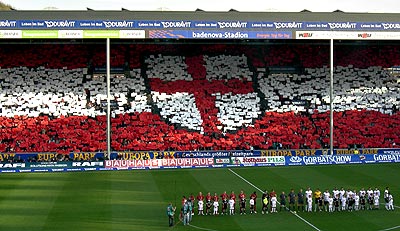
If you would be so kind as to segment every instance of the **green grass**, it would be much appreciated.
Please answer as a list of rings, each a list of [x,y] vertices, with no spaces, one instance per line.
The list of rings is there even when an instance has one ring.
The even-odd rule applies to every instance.
[[[255,188],[225,168],[223,169],[204,169],[113,171],[91,172],[0,174],[0,230],[13,231],[27,230],[31,231],[42,230],[60,231],[67,230],[80,231],[117,230],[200,230],[193,227],[183,226],[180,222],[172,229],[167,227],[166,207],[169,201],[179,206],[182,195],[196,194],[200,191],[220,194],[224,191],[245,191],[247,195],[254,191],[261,195]],[[269,190],[273,188],[278,192],[308,187],[321,189],[339,187],[359,189],[363,187],[378,187],[382,190],[388,185],[395,197],[395,204],[400,200],[398,182],[400,171],[399,164],[372,165],[301,166],[297,167],[279,167],[233,168],[232,170],[259,188]],[[315,213],[296,213],[321,230],[382,230],[400,226],[400,208],[392,212],[384,210],[382,205],[382,210],[332,213],[321,212]],[[211,216],[195,217],[191,224],[206,229],[219,231],[226,230],[316,230],[302,220],[289,212],[281,212],[276,214],[260,215]],[[258,206],[262,202],[258,199]]]

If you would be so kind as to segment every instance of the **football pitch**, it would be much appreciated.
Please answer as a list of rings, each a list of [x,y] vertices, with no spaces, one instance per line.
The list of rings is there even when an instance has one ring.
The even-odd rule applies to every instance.
[[[8,231],[41,230],[57,231],[70,230],[74,231],[127,230],[207,230],[211,231],[270,230],[372,230],[377,231],[400,230],[400,209],[398,205],[400,198],[399,182],[400,166],[396,164],[345,165],[274,167],[194,169],[111,171],[87,172],[41,173],[0,174],[0,230]],[[386,211],[382,203],[380,210],[355,211],[351,212],[346,211],[330,213],[326,212],[299,212],[295,214],[285,211],[272,214],[261,214],[261,191],[274,189],[279,195],[282,190],[288,193],[292,187],[296,192],[301,188],[311,187],[313,191],[318,187],[322,190],[344,187],[359,190],[360,188],[377,187],[381,190],[381,195],[387,185],[394,196],[395,211]],[[169,202],[177,206],[179,211],[182,196],[197,195],[199,191],[217,193],[234,191],[237,195],[243,189],[248,197],[255,190],[258,196],[257,205],[258,214],[226,216],[194,216],[190,226],[183,226],[176,215],[176,226],[169,228],[166,208]],[[381,203],[385,202],[381,196]]]

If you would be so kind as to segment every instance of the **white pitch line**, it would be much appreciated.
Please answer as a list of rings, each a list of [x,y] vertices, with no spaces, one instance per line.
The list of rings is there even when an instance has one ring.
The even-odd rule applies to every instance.
[[[216,231],[218,230],[209,229],[196,226],[189,224],[188,225],[188,226],[201,230],[212,231]]]
[[[210,231],[217,231],[219,230],[215,230],[201,227],[196,226],[189,224],[187,225],[196,229]],[[180,219],[179,218],[179,222],[173,226],[170,230],[171,230],[176,227],[176,225],[180,222],[184,222]]]
[[[399,206],[393,205],[395,208],[400,208]],[[379,203],[382,205],[386,205],[386,203]]]
[[[256,189],[263,193],[265,192],[263,191],[259,188],[250,182],[246,179],[244,178],[234,171],[232,169],[228,168],[228,170],[247,183]],[[291,213],[307,224],[313,228],[318,231],[322,231],[319,229],[315,226],[300,216],[296,213],[294,213],[291,211],[290,211]]]
[[[380,231],[386,231],[398,229],[400,228],[400,226],[396,226],[394,227],[393,227],[385,229],[379,230]]]
[[[171,227],[170,228],[169,230],[171,230],[175,228],[175,227],[183,220],[179,219],[180,220]]]

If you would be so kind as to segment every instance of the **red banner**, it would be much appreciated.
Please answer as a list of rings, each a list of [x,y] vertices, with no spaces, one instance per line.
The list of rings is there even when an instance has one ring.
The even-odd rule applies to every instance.
[[[141,160],[105,160],[105,168],[115,168],[119,169],[138,168],[144,168],[148,167],[148,168],[171,167],[190,167],[213,166],[214,162],[213,158],[181,158],[177,159],[163,159]]]

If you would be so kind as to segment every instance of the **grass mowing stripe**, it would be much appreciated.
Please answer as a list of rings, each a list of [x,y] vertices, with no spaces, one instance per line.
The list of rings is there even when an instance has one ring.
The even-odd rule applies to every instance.
[[[108,230],[112,230],[110,202],[110,189],[109,172],[69,172],[67,173],[53,173],[48,175],[53,177],[59,175],[64,176],[64,185],[60,193],[57,197],[55,201],[56,202],[49,214],[46,225],[43,230],[53,231],[56,226],[58,231],[71,230],[77,231],[80,230],[94,230],[99,229]]]
[[[153,172],[149,171],[118,171],[114,172],[110,172],[111,176],[110,175],[111,188],[109,192],[111,196],[111,215],[112,219],[110,220],[113,230],[164,230],[168,227],[168,221],[165,214],[165,209],[167,205],[157,185]]]
[[[47,223],[49,214],[56,203],[56,200],[64,184],[63,180],[64,176],[57,177],[58,180],[54,180],[54,177],[47,174],[39,173],[32,174],[20,174],[5,176],[7,185],[13,187],[8,187],[7,197],[2,198],[0,205],[0,214],[2,214],[0,221],[0,229],[9,231],[16,230],[29,230],[33,231],[38,230],[43,230]]]
[[[233,173],[233,174],[237,176],[244,181],[258,190],[263,193],[263,191],[259,188],[241,176],[234,171],[232,169],[228,168],[229,171]],[[303,218],[301,217],[297,214],[296,214],[291,211],[290,211],[291,213],[309,225],[313,228],[318,231],[320,231],[320,229],[319,229],[315,226]]]

